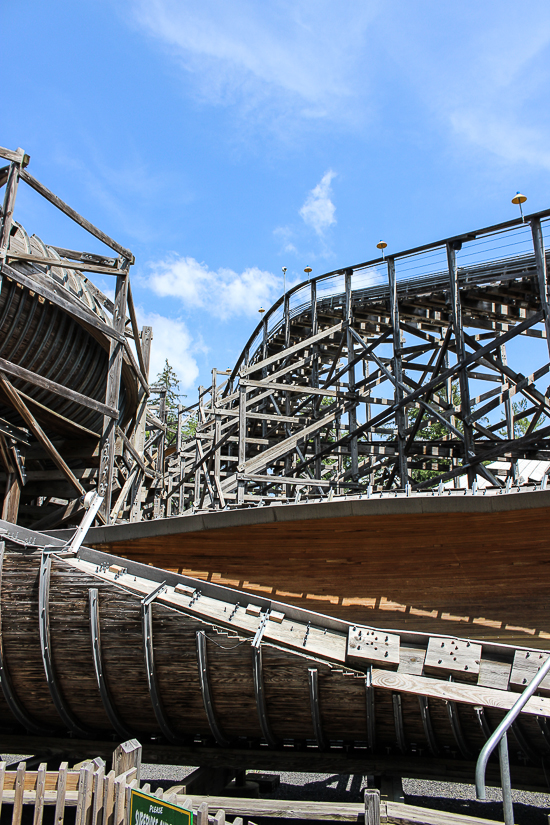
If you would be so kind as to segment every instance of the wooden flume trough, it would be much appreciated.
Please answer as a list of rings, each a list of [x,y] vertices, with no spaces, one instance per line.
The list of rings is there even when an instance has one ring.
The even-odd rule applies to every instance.
[[[294,750],[304,750],[310,761],[336,756],[369,771],[470,778],[478,751],[547,654],[542,651],[408,631],[397,632],[355,624],[81,547],[75,555],[65,549],[62,541],[4,523],[0,599],[1,641],[2,731],[27,731],[34,737],[104,740],[111,735],[157,741],[199,763],[203,746],[207,763],[213,751],[229,760],[240,749],[242,758],[270,766],[272,754],[292,760]],[[543,759],[550,750],[550,701],[545,684],[540,695],[530,700],[513,731],[512,765],[517,785],[544,785]]]

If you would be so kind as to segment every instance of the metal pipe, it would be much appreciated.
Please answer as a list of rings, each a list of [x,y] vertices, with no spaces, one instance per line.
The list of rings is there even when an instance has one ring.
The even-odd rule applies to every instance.
[[[521,695],[484,745],[479,755],[476,765],[475,777],[476,795],[477,799],[484,801],[486,798],[486,793],[485,776],[488,759],[500,740],[513,723],[545,677],[550,671],[550,655],[544,664],[530,682]]]
[[[513,806],[511,794],[511,784],[509,758],[506,731],[499,742],[499,759],[503,800],[503,812],[505,825],[514,825],[514,821]]]

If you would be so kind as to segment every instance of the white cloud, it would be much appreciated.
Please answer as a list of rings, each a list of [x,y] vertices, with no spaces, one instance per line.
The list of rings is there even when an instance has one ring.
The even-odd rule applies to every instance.
[[[328,170],[317,185],[311,190],[299,212],[300,215],[306,224],[312,228],[321,238],[328,228],[336,223],[335,212],[335,207],[331,199],[332,194],[331,183],[336,174],[331,170]]]
[[[140,326],[151,326],[153,330],[153,338],[151,350],[149,376],[151,381],[154,381],[159,372],[163,369],[166,358],[174,369],[180,379],[181,390],[195,389],[195,383],[199,374],[199,368],[193,354],[197,348],[184,322],[178,319],[166,317],[154,312],[146,313],[141,308],[137,308],[138,321]]]
[[[228,268],[221,268],[215,271],[191,257],[180,257],[175,255],[167,259],[151,264],[152,275],[147,279],[147,284],[159,297],[174,297],[180,299],[185,308],[203,308],[210,314],[222,320],[237,316],[257,317],[259,306],[269,307],[273,301],[281,292],[280,278],[267,271],[263,271],[256,267],[247,268],[240,274]]]
[[[351,118],[354,108],[344,104],[361,88],[361,79],[355,70],[357,61],[365,59],[364,38],[372,22],[383,7],[381,0],[364,0],[360,3],[344,0],[336,5],[330,0],[274,0],[269,3],[259,3],[255,0],[202,0],[201,4],[190,0],[131,0],[135,19],[140,26],[165,46],[186,72],[188,80],[195,83],[203,95],[217,103],[244,102],[248,109],[267,102],[298,111],[305,118],[322,118],[330,115]]]

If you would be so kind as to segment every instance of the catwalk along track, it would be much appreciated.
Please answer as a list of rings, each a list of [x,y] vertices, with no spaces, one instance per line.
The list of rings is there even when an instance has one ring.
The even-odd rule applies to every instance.
[[[83,547],[75,551],[59,540],[0,521],[1,544],[0,631],[1,737],[10,734],[25,749],[25,730],[34,742],[55,747],[56,737],[106,741],[109,737],[155,739],[164,758],[189,764],[244,764],[248,767],[301,764],[303,769],[338,765],[341,772],[386,773],[471,780],[478,751],[547,657],[541,650],[407,630],[389,630],[336,619],[267,598],[169,572]],[[541,788],[545,783],[543,762],[550,752],[550,686],[543,682],[539,694],[529,700],[514,727],[510,747],[514,784]],[[491,766],[490,781],[498,781],[497,764]]]

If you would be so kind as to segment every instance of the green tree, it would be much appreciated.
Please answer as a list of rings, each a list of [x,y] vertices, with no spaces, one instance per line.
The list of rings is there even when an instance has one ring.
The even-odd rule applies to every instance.
[[[167,388],[165,406],[167,430],[167,440],[169,444],[173,442],[176,436],[178,419],[178,407],[180,403],[180,399],[187,396],[180,392],[180,379],[176,372],[166,358],[164,367],[158,374],[155,381],[155,386]],[[194,434],[196,427],[196,420],[192,419],[187,422],[186,430],[190,430],[189,435]]]

